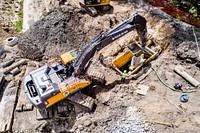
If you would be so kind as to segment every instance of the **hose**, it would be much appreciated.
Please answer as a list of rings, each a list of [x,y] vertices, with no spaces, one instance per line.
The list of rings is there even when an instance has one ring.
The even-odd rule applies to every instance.
[[[199,59],[200,61],[200,55],[198,43],[196,35],[194,29],[194,27],[192,27],[193,31],[193,35],[194,35],[197,47],[197,48]]]
[[[170,89],[177,92],[188,93],[192,93],[196,91],[197,90],[193,90],[185,91],[175,89],[164,82],[160,77],[153,67],[151,67],[152,69],[155,73],[157,77],[163,85],[164,85]]]

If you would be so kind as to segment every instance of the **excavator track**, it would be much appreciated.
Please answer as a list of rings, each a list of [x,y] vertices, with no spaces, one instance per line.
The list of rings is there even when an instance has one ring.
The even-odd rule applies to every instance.
[[[84,3],[79,2],[80,6],[84,9],[85,9],[85,10],[89,15],[93,17],[97,15],[98,14],[96,9],[94,7],[90,7],[83,4]]]
[[[94,99],[91,97],[81,93],[82,92],[77,92],[77,93],[70,95],[67,99],[69,102],[70,103],[74,105],[79,107],[80,108],[84,111],[86,112],[90,112],[92,110],[95,103],[95,99]]]
[[[95,71],[89,71],[88,73],[92,78],[93,82],[95,82],[95,84],[104,84],[105,82],[105,77],[102,73]]]
[[[82,92],[77,92],[67,97],[67,99],[62,101],[55,105],[45,110],[40,110],[36,109],[36,116],[37,120],[41,120],[53,118],[59,117],[65,115],[63,116],[67,116],[71,111],[75,111],[74,107],[71,106],[75,106],[79,108],[83,111],[86,112],[90,112],[93,108],[96,100],[91,97],[81,93]]]

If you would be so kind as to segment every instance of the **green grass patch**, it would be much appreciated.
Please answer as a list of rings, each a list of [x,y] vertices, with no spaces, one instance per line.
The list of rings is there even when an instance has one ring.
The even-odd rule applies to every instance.
[[[20,9],[18,13],[19,18],[18,22],[17,20],[14,25],[16,30],[18,31],[16,32],[21,32],[23,27],[23,1],[21,1],[20,4]]]
[[[20,17],[20,20],[16,22],[15,23],[15,27],[17,31],[17,32],[21,32],[23,27],[23,21]]]

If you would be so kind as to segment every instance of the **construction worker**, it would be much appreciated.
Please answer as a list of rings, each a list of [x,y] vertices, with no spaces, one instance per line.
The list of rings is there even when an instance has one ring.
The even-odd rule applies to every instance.
[[[103,58],[102,51],[99,51],[98,58],[101,64],[103,64]]]
[[[194,15],[197,11],[194,6],[189,10],[189,14],[188,19],[191,20],[193,16],[193,13]]]
[[[121,76],[121,82],[124,82],[126,78],[127,74],[127,71],[125,69]]]

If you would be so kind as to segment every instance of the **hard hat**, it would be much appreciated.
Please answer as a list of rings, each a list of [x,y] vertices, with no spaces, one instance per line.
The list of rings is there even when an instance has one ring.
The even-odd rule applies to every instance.
[[[144,54],[141,54],[141,56],[144,60]]]
[[[124,74],[125,73],[128,71],[124,70]]]
[[[129,70],[133,70],[133,67],[131,66],[129,66]]]
[[[99,51],[99,54],[102,54],[102,51]]]

